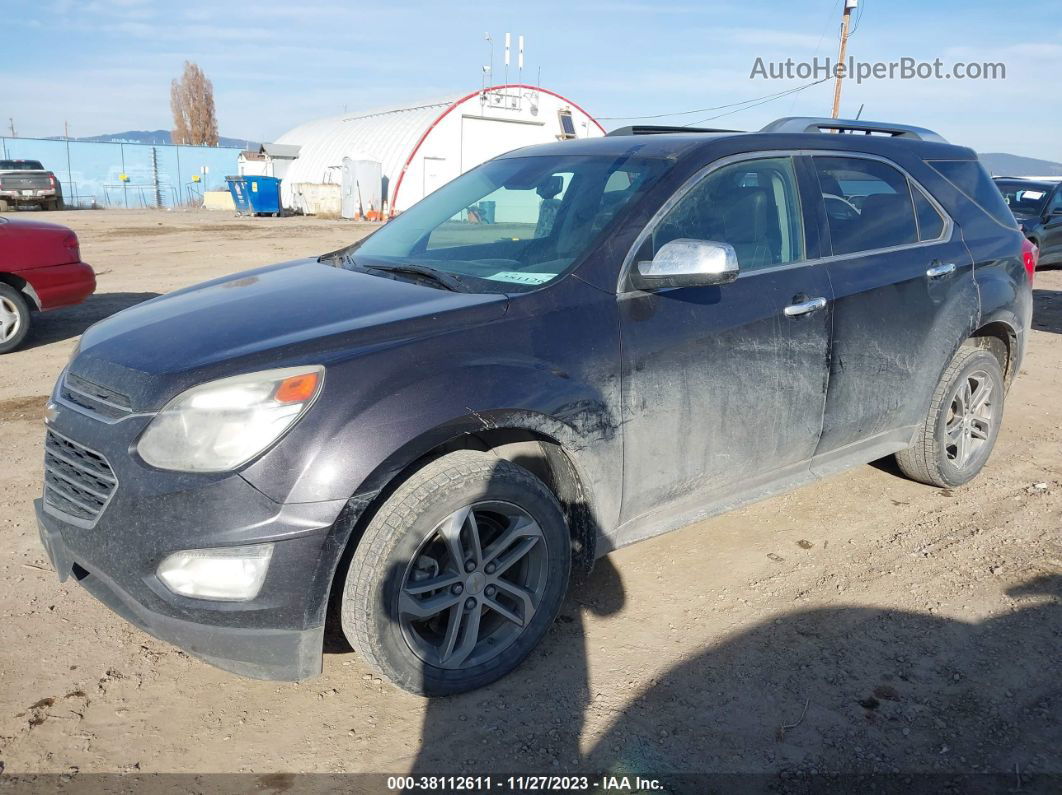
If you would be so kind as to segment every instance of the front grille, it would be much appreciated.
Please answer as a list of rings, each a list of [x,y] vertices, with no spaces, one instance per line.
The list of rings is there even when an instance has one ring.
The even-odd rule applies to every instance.
[[[68,516],[85,521],[92,522],[96,520],[107,504],[117,485],[117,481],[110,466],[104,457],[48,430],[46,438],[45,449],[45,469],[44,502],[53,509]]]
[[[111,419],[119,419],[133,413],[130,399],[125,395],[94,383],[68,372],[64,377],[60,392],[61,397],[76,405]]]

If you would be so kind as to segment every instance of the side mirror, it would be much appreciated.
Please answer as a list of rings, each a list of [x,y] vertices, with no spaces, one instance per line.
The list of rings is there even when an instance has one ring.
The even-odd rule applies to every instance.
[[[638,263],[631,275],[631,280],[634,287],[641,290],[720,285],[734,281],[740,272],[736,250],[727,243],[679,238],[664,244],[656,253],[651,261]]]

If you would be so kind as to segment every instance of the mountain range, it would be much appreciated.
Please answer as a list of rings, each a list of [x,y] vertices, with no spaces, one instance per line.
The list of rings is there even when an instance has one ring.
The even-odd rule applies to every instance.
[[[151,131],[143,130],[134,130],[70,139],[80,141],[129,143],[167,145],[172,143],[172,136],[169,130],[160,129]],[[244,149],[257,149],[260,144],[254,140],[220,136],[218,146],[223,147],[230,147]]]
[[[1062,177],[1062,163],[1025,157],[1004,153],[979,153],[979,158],[993,176],[1053,176]]]

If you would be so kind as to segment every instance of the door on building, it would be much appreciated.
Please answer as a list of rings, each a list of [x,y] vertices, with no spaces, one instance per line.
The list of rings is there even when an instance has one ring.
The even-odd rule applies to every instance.
[[[423,194],[426,196],[433,192],[447,182],[452,178],[447,169],[447,162],[446,158],[433,157],[423,157]]]

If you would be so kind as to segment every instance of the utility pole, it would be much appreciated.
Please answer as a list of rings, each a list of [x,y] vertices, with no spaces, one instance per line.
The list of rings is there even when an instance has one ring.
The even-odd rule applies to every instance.
[[[844,4],[838,60],[836,66],[837,70],[836,77],[832,111],[832,118],[839,118],[839,112],[842,84],[850,22],[852,11],[858,6],[858,0],[844,0]]]
[[[68,176],[67,185],[64,196],[71,197],[75,207],[78,201],[77,193],[73,186],[70,149],[70,141],[68,121],[64,121],[64,135],[66,152],[67,170]]]
[[[9,117],[9,125],[12,138],[18,137],[15,127],[14,122],[12,117]]]

